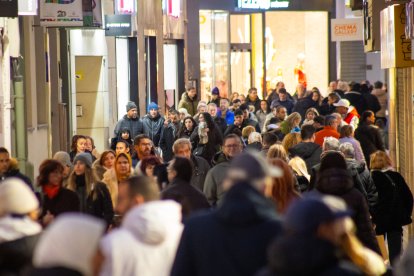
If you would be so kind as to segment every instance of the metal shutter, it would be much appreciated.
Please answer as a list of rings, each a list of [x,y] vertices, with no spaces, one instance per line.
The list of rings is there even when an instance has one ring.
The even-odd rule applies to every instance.
[[[343,42],[340,42],[340,80],[362,82],[360,81],[366,80],[366,55],[364,51],[364,45],[362,41],[347,41]]]

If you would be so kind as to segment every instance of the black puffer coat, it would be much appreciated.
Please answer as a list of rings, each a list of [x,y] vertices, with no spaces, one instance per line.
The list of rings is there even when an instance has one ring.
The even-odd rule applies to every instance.
[[[312,167],[320,163],[320,157],[322,152],[322,148],[317,144],[312,142],[300,142],[300,143],[294,146],[289,149],[289,154],[293,157],[298,156],[304,160],[306,164],[308,172],[310,175]]]
[[[135,136],[143,133],[143,124],[139,118],[130,118],[126,115],[125,115],[120,119],[115,127],[114,131],[115,137],[119,137],[120,134],[123,129],[128,129],[130,133],[130,137],[132,140]]]
[[[322,193],[337,196],[343,199],[354,213],[352,217],[357,229],[357,236],[364,245],[374,251],[380,254],[380,250],[376,239],[374,230],[370,218],[366,201],[363,195],[354,186],[350,173],[346,170],[332,168],[334,169],[327,169],[321,172],[319,172],[316,185],[316,189]]]
[[[171,273],[172,276],[212,276],[236,276],[252,275],[266,264],[266,252],[270,242],[280,234],[281,230],[280,221],[275,212],[275,205],[247,183],[236,183],[227,193],[222,205],[215,211],[202,215],[192,217],[186,223]]]
[[[86,212],[105,221],[107,226],[111,225],[113,220],[114,213],[112,201],[109,191],[106,185],[101,182],[99,182],[94,185],[95,186],[92,191],[88,196],[86,206]]]
[[[164,118],[159,115],[154,118],[153,118],[148,114],[147,113],[142,120],[143,126],[143,133],[150,137],[150,138],[153,142],[155,147],[158,147],[161,136],[161,132],[163,127],[164,122]]]
[[[412,222],[411,217],[413,206],[413,196],[403,177],[398,172],[390,171],[385,171],[385,172],[374,170],[376,171],[372,171],[372,179],[377,187],[379,199],[378,198],[378,203],[373,214],[373,221],[376,225],[376,232],[378,235],[383,234],[389,231],[397,230],[401,230],[401,226],[409,224]]]
[[[381,131],[378,127],[361,122],[358,127],[355,131],[355,138],[360,142],[363,153],[368,166],[369,168],[370,160],[370,155],[378,150],[385,151],[385,147],[384,142],[382,138]]]
[[[36,234],[38,235],[27,236],[16,240],[0,243],[0,275],[5,276],[14,276],[22,275],[23,271],[31,267],[34,249],[41,234]]]

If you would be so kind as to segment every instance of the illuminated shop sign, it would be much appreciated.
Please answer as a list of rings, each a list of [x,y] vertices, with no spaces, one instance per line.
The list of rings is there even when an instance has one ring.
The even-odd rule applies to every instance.
[[[115,0],[115,13],[118,14],[135,14],[136,12],[135,0]]]
[[[237,0],[237,7],[241,9],[257,9],[266,10],[273,9],[288,8],[289,6],[290,0]]]
[[[180,17],[181,9],[181,0],[163,0],[162,5],[163,3],[163,8],[164,14],[168,15],[169,16],[178,18]]]

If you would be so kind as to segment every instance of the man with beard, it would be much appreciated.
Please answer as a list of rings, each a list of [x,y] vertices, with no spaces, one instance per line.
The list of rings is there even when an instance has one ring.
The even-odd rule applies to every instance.
[[[127,114],[122,117],[118,122],[114,130],[115,138],[118,138],[122,129],[127,128],[130,132],[132,138],[138,135],[143,133],[143,125],[139,118],[138,117],[137,107],[135,103],[131,101],[129,101],[126,106]]]

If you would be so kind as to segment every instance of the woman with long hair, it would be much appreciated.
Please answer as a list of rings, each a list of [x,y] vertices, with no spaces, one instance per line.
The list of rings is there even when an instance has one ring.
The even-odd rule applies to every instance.
[[[197,124],[193,117],[192,116],[188,116],[183,119],[183,122],[179,131],[178,130],[177,138],[190,138],[192,134],[197,126]]]
[[[301,115],[297,112],[294,112],[288,116],[280,125],[281,132],[285,135],[293,131],[296,132],[300,132],[300,128],[299,126],[302,120],[302,119]]]
[[[277,158],[281,159],[286,162],[289,162],[288,154],[282,144],[278,143],[276,143],[270,147],[268,152],[267,155],[267,159],[269,160]]]
[[[314,118],[320,115],[317,109],[313,107],[312,107],[308,109],[307,110],[305,114],[305,119],[302,124],[303,125],[313,125],[314,123]]]
[[[382,138],[381,131],[379,128],[374,125],[375,121],[375,115],[372,111],[368,111],[363,112],[360,118],[360,122],[357,129],[355,131],[355,138],[360,142],[364,155],[367,165],[369,166],[370,159],[370,155],[375,152],[379,150],[381,151],[385,151],[385,147],[384,142]]]
[[[85,152],[86,148],[86,136],[82,135],[75,135],[72,137],[71,150],[69,153],[72,164],[73,162],[73,161],[75,157],[78,153],[82,153]]]
[[[42,212],[39,218],[43,226],[47,226],[51,222],[58,216],[63,213],[70,212],[79,212],[80,208],[79,196],[74,192],[63,187],[62,184],[64,167],[59,161],[52,159],[47,159],[40,164],[39,170],[39,174],[37,178],[37,185],[42,189]]]
[[[300,197],[299,192],[295,188],[296,181],[295,177],[292,172],[292,170],[286,162],[281,159],[275,158],[277,159],[271,159],[268,161],[270,165],[275,166],[283,170],[283,177],[272,177],[272,184],[267,188],[266,195],[272,199],[276,206],[276,212],[283,214],[287,209],[292,202]]]
[[[95,145],[94,140],[91,136],[85,136],[86,140],[85,145],[85,151],[87,151],[91,153],[93,161],[100,158],[100,154],[97,150]]]
[[[290,133],[286,135],[282,141],[282,144],[286,151],[287,152],[289,152],[289,149],[300,143],[302,141],[301,136],[301,134],[297,132],[293,132],[295,133]]]
[[[92,167],[94,175],[97,180],[102,180],[103,178],[104,173],[108,170],[112,169],[114,165],[116,156],[115,152],[111,150],[107,150],[107,151],[102,152],[101,157],[93,163]]]
[[[103,182],[107,185],[112,201],[114,208],[117,204],[118,190],[118,186],[119,182],[127,180],[133,173],[132,162],[131,157],[126,153],[121,152],[116,156],[115,160],[114,167],[106,172],[104,175]]]
[[[208,112],[204,112],[199,114],[199,124],[191,135],[190,140],[192,142],[194,155],[202,157],[206,159],[210,165],[214,156],[220,149],[223,139],[222,135],[220,131],[214,122],[212,117]]]
[[[153,178],[155,177],[154,172],[154,168],[162,164],[161,160],[158,157],[154,156],[148,156],[150,157],[146,157],[142,160],[141,161],[140,165],[140,169],[143,175]]]
[[[300,190],[301,193],[305,192],[308,190],[310,181],[310,175],[307,170],[307,167],[305,161],[301,158],[297,156],[296,156],[291,159],[290,160],[288,164],[292,169],[295,176],[298,182]]]
[[[388,244],[389,258],[392,265],[396,259],[400,254],[402,249],[402,243],[403,233],[402,226],[407,225],[412,223],[411,215],[413,208],[413,196],[403,176],[393,169],[391,160],[385,151],[375,151],[371,156],[370,169],[371,167],[371,175],[377,189],[378,195],[378,202],[372,215],[373,222],[376,226],[375,230],[377,235],[383,235],[386,239]]]
[[[92,187],[97,181],[92,171],[92,160],[91,156],[87,153],[81,153],[77,154],[74,160],[74,168],[68,179],[68,184],[67,188],[77,193],[80,200],[80,211],[86,214],[86,209],[87,199],[88,195],[92,192]]]

